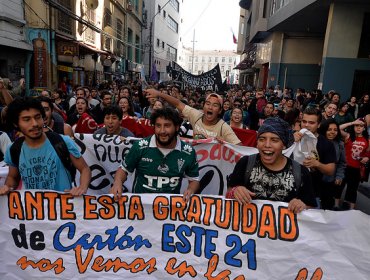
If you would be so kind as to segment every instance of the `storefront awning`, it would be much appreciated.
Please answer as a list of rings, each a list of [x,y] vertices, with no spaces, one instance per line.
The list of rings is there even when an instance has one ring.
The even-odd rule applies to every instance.
[[[234,68],[234,69],[243,70],[250,68],[251,68],[254,63],[250,58],[245,58],[235,67]]]
[[[33,50],[33,46],[32,45],[27,43],[23,41],[19,41],[13,40],[7,38],[1,37],[0,42],[1,40],[1,45],[2,45],[14,48],[21,49],[29,51],[31,51]]]
[[[90,45],[87,44],[82,42],[78,42],[78,44],[82,47],[87,49],[95,53],[105,54],[109,54],[105,51],[103,51],[99,49],[94,46]]]

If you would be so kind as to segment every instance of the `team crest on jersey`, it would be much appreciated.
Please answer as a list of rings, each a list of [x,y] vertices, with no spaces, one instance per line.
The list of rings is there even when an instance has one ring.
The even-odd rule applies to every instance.
[[[169,168],[166,164],[162,164],[158,166],[158,170],[162,173],[166,174],[169,170]]]
[[[183,160],[182,158],[177,160],[178,166],[178,168],[179,172],[180,172],[184,164],[185,160]]]
[[[148,141],[144,139],[140,140],[138,144],[141,148],[147,146],[148,146]]]
[[[193,149],[191,145],[187,144],[185,146],[184,144],[183,151],[189,154],[191,153]]]

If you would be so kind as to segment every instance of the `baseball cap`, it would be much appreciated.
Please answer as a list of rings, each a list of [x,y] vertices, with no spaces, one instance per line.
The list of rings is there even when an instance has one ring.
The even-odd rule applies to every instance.
[[[208,101],[208,99],[212,97],[216,97],[221,107],[223,106],[223,98],[218,94],[214,93],[210,93],[208,96],[207,94],[206,101]]]

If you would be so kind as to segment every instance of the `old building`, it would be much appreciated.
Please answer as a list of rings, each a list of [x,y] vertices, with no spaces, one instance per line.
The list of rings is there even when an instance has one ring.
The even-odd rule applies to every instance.
[[[187,71],[195,75],[198,75],[208,71],[215,67],[218,63],[221,71],[222,80],[228,79],[228,82],[232,84],[238,82],[239,76],[239,70],[234,69],[239,62],[240,56],[236,52],[227,50],[194,50],[194,54],[192,49],[188,48],[182,48],[180,57],[179,61],[179,65],[183,67]]]
[[[294,88],[300,87],[310,90],[318,88],[326,92],[333,89],[341,93],[344,98],[353,95],[360,95],[366,90],[370,90],[368,81],[370,77],[370,3],[366,0],[349,1],[345,0],[330,1],[310,0],[305,1],[293,0],[241,0],[238,5],[245,10],[241,15],[241,21],[239,33],[239,41],[244,41],[242,62],[238,66],[242,71],[242,78],[240,82],[253,81],[255,86],[264,88],[277,85]]]
[[[5,78],[9,78],[15,85],[18,80],[25,75],[25,65],[33,49],[31,43],[27,41],[25,30],[26,21],[24,17],[25,5],[22,0],[9,0],[7,1],[0,1],[0,77]]]
[[[173,61],[177,61],[178,56],[180,27],[181,19],[181,1],[177,0],[155,0],[151,1],[146,1],[145,6],[147,17],[147,29],[144,30],[143,37],[145,48],[145,56],[144,60],[145,66],[145,74],[153,80],[160,80],[165,81],[170,79],[170,78],[167,72],[167,66]]]

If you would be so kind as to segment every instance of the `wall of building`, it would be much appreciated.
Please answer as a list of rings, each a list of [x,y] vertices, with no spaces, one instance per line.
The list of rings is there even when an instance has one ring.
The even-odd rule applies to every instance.
[[[327,28],[322,61],[322,66],[320,80],[324,92],[334,89],[342,94],[343,99],[351,96],[354,77],[356,70],[370,70],[370,65],[369,60],[357,58],[361,36],[364,13],[366,10],[366,6],[355,6],[348,4],[340,4],[336,3],[331,5],[329,13]]]

